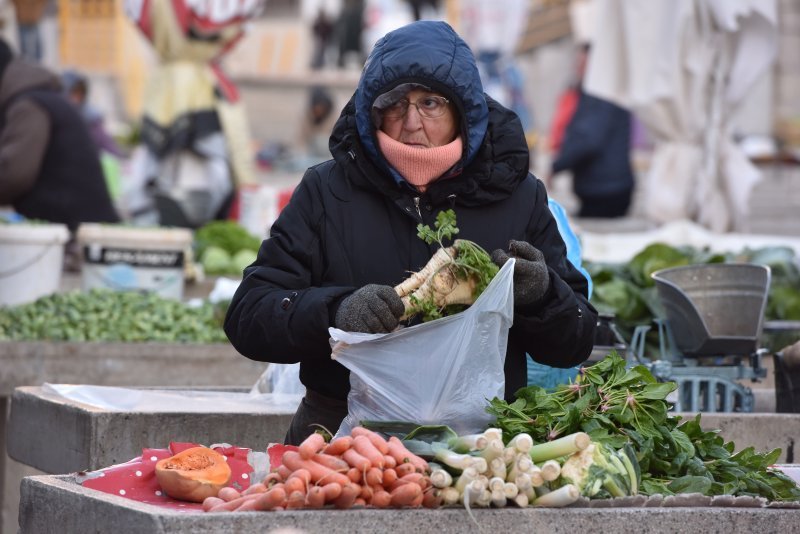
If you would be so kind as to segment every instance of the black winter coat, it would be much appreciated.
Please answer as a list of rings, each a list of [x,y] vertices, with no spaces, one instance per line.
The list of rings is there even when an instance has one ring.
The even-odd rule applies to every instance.
[[[244,277],[232,301],[225,322],[226,333],[237,350],[253,360],[283,363],[300,362],[300,379],[307,388],[333,398],[346,399],[349,388],[349,371],[331,359],[328,330],[341,300],[363,285],[373,283],[394,286],[425,265],[436,250],[417,237],[417,224],[433,225],[439,211],[454,208],[461,238],[473,240],[488,251],[507,248],[510,239],[528,241],[543,252],[549,268],[551,284],[543,301],[526,309],[516,308],[506,356],[506,399],[526,383],[526,352],[539,362],[558,367],[571,367],[585,360],[591,352],[597,315],[586,299],[587,281],[566,259],[566,248],[547,204],[546,188],[528,170],[528,152],[519,117],[482,94],[462,95],[475,89],[464,84],[445,84],[460,103],[466,154],[455,172],[430,184],[424,195],[395,178],[375,148],[374,131],[366,142],[361,130],[368,129],[369,111],[359,108],[360,100],[370,107],[376,96],[409,78],[395,78],[386,69],[372,76],[370,68],[384,69],[396,53],[383,61],[369,62],[358,91],[343,110],[329,142],[334,159],[309,169],[260,248],[256,262],[245,270]],[[403,51],[403,45],[390,40],[377,43],[373,56],[388,48]],[[428,39],[443,23],[428,22],[425,34]],[[463,103],[479,96],[484,111]],[[420,55],[418,43],[412,39],[408,48]],[[439,73],[434,68],[425,80],[429,84]],[[462,67],[458,72],[478,73]]]

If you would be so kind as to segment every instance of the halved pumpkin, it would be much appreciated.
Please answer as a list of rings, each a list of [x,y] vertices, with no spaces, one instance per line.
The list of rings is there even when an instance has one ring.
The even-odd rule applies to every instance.
[[[231,478],[231,469],[223,455],[207,447],[194,447],[185,450],[171,457],[156,462],[155,473],[158,481],[163,491],[170,497],[175,499],[193,502],[201,502],[209,496],[216,496],[221,488],[227,486]]]

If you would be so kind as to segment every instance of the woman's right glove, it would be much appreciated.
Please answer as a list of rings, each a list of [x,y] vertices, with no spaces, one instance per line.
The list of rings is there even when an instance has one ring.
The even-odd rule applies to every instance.
[[[369,333],[387,333],[392,331],[398,326],[400,318],[405,310],[401,299],[392,287],[384,285],[371,284],[360,288],[342,301],[335,315],[335,327],[345,331]]]
[[[517,241],[513,240],[509,242],[508,253],[500,249],[495,250],[491,255],[492,261],[500,267],[507,262],[510,257],[514,257],[515,261],[513,278],[514,284],[514,299],[515,305],[526,305],[533,304],[540,300],[548,290],[550,282],[548,269],[542,252],[526,241]]]

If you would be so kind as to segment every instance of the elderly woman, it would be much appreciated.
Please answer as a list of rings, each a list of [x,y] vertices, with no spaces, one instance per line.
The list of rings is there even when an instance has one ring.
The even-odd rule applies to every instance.
[[[342,112],[329,140],[333,159],[309,169],[263,243],[256,262],[247,269],[226,316],[225,330],[236,349],[251,359],[281,363],[300,362],[300,379],[307,389],[285,441],[297,445],[320,424],[334,432],[347,414],[348,370],[330,358],[328,327],[333,326],[349,331],[388,332],[397,327],[404,308],[392,287],[425,264],[436,250],[417,237],[417,224],[433,225],[439,211],[454,209],[462,237],[479,243],[499,265],[515,255],[514,290],[515,313],[506,354],[506,399],[526,383],[526,352],[541,363],[564,368],[583,362],[591,352],[597,315],[587,300],[587,281],[566,259],[566,249],[550,210],[544,185],[528,172],[528,149],[518,117],[484,94],[473,54],[467,45],[445,22],[419,21],[389,33],[377,43],[365,65],[357,90]]]

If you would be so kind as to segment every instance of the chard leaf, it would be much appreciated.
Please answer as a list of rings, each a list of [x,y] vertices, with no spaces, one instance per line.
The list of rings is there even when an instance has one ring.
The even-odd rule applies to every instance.
[[[673,382],[663,382],[661,383],[651,383],[646,385],[639,394],[642,397],[646,399],[657,400],[665,400],[668,394],[677,389],[677,384]]]
[[[672,480],[668,485],[668,488],[675,493],[696,493],[707,494],[712,484],[712,480],[708,478],[700,476],[683,476]]]

